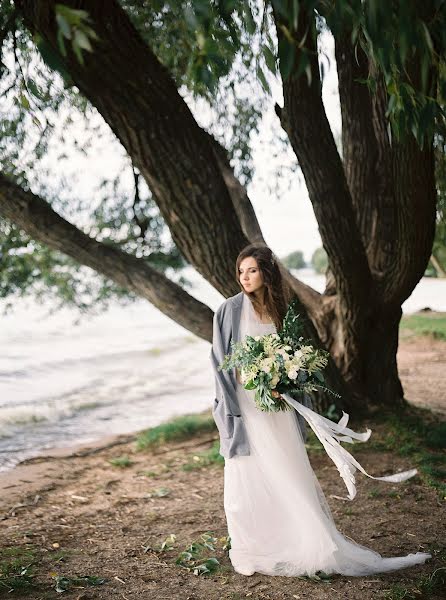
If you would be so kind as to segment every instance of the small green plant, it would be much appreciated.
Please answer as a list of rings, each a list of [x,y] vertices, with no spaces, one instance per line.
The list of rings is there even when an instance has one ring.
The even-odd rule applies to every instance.
[[[182,470],[189,471],[209,466],[215,464],[223,466],[225,461],[223,456],[219,453],[220,447],[218,440],[213,443],[211,448],[205,451],[194,454],[190,460],[186,463],[182,465]]]
[[[190,415],[185,415],[177,417],[170,421],[163,423],[140,434],[136,441],[136,447],[139,451],[153,448],[170,441],[179,441],[192,438],[196,435],[205,432],[213,432],[217,429],[213,417],[203,414]]]
[[[143,545],[144,553],[148,552],[149,550],[156,553],[161,553],[173,550],[176,542],[176,534],[169,534],[164,540],[161,544],[155,546],[147,545]]]
[[[12,547],[0,550],[0,590],[7,590],[8,594],[18,591],[24,591],[33,587],[33,581],[35,564],[36,558],[33,550],[29,548]]]
[[[77,587],[98,586],[103,584],[109,580],[95,576],[91,576],[69,577],[53,573],[52,576],[54,581],[55,587],[56,592],[64,592],[70,590],[72,586]]]
[[[126,468],[131,466],[134,462],[126,455],[121,455],[123,456],[113,458],[109,460],[109,463],[116,467],[122,468]]]
[[[218,539],[210,531],[201,535],[199,540],[192,543],[187,547],[185,551],[181,552],[175,562],[195,575],[208,575],[216,571],[220,565],[219,560],[215,557],[203,557],[203,553],[209,551],[213,552],[216,550],[216,546]]]
[[[322,571],[317,571],[314,575],[304,576],[299,576],[296,578],[300,579],[307,580],[320,583],[327,583],[325,584],[331,583],[331,576],[326,573]]]
[[[171,491],[169,488],[164,487],[160,487],[155,489],[148,493],[148,497],[164,497],[169,495]]]

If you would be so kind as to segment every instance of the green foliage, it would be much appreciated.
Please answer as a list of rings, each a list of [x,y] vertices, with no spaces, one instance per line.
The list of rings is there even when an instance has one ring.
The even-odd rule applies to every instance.
[[[390,588],[386,593],[385,600],[416,600],[420,598],[428,598],[432,597],[439,598],[442,590],[444,590],[446,585],[446,567],[441,567],[436,569],[431,573],[423,576],[413,581],[408,585],[398,584],[392,584]]]
[[[24,592],[32,588],[35,568],[36,557],[34,551],[30,548],[11,547],[9,548],[4,548],[0,550],[0,595],[2,590],[12,594],[15,592]]]
[[[220,444],[217,439],[212,445],[210,449],[197,453],[190,458],[188,462],[182,465],[182,469],[185,471],[190,471],[195,470],[214,465],[224,466],[225,462],[224,457],[220,453]]]
[[[183,11],[183,18],[196,33],[196,44],[191,53],[191,76],[208,89],[210,94],[214,93],[220,73],[228,73],[230,64],[234,62],[238,52],[243,55],[251,47],[256,48],[254,58],[257,63],[257,75],[268,93],[269,89],[264,72],[265,68],[275,74],[278,63],[282,80],[305,73],[307,81],[311,84],[312,76],[307,39],[316,39],[318,32],[327,27],[335,37],[348,34],[353,47],[362,47],[367,55],[371,57],[376,68],[363,83],[374,90],[379,79],[383,79],[389,95],[387,112],[394,136],[398,138],[411,134],[421,144],[436,132],[446,130],[444,103],[446,96],[446,13],[443,0],[432,1],[421,5],[417,2],[401,0],[390,5],[374,0],[340,0],[336,2],[318,2],[314,0],[271,0],[263,4],[263,13],[258,15],[258,3],[246,1],[241,2],[192,0],[188,2],[167,0],[155,3],[159,9]],[[273,8],[280,33],[278,45],[272,37]],[[305,16],[310,24],[302,38],[298,36],[299,22]]]
[[[305,267],[306,265],[302,251],[298,250],[289,254],[285,257],[281,259],[282,262],[286,268],[291,269],[300,269]]]
[[[415,464],[426,483],[437,490],[440,501],[446,501],[446,456],[444,452],[446,448],[446,422],[439,419],[433,420],[431,414],[426,411],[412,409],[397,415],[392,414],[383,416],[386,428],[386,436],[379,449],[390,450],[405,456],[410,456],[411,461]]]
[[[53,576],[55,588],[56,592],[60,593],[81,587],[82,588],[102,585],[109,580],[95,576],[90,576],[72,577],[54,574]]]
[[[126,455],[121,455],[123,456],[116,457],[109,460],[109,463],[116,467],[122,468],[126,468],[131,466],[134,462]]]
[[[80,63],[84,65],[83,51],[93,52],[91,40],[97,41],[99,39],[91,25],[92,23],[90,18],[88,12],[71,8],[63,4],[55,4],[55,10],[56,20],[58,27],[57,38],[59,49],[63,56],[67,55],[65,40],[70,40],[72,49]]]
[[[153,490],[148,495],[148,497],[165,497],[169,495],[170,495],[171,490],[168,488],[164,487],[160,487]]]
[[[152,448],[171,441],[178,441],[191,438],[204,432],[212,432],[216,430],[215,422],[212,416],[202,415],[199,414],[195,415],[186,415],[177,417],[165,423],[163,423],[140,434],[136,441],[137,450],[144,450]]]
[[[446,340],[446,315],[443,313],[438,314],[434,312],[433,313],[425,312],[427,313],[420,314],[404,315],[400,322],[400,330],[405,338],[409,335],[422,336],[430,336],[436,339]]]
[[[319,274],[325,274],[328,267],[328,258],[325,251],[322,247],[317,249],[313,252],[311,260],[311,264],[315,271]]]
[[[176,560],[176,564],[190,571],[195,575],[208,575],[213,573],[219,568],[220,564],[216,557],[207,557],[203,555],[215,552],[218,539],[210,531],[201,535],[199,540],[193,542],[187,547],[185,551],[181,552]]]

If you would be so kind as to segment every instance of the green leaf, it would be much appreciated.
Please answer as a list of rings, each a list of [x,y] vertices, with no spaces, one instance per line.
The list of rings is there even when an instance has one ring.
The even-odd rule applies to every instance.
[[[60,14],[56,14],[56,21],[58,25],[59,29],[59,30],[64,37],[68,39],[71,39],[72,35],[71,28],[70,24],[62,14],[58,13]]]
[[[26,95],[22,93],[19,97],[19,102],[21,106],[27,110],[31,109],[30,108],[30,104],[29,100]]]
[[[244,10],[245,22],[246,28],[249,34],[252,35],[256,32],[257,27],[250,7],[249,0],[246,0],[244,4]]]
[[[268,94],[271,92],[270,87],[267,81],[264,73],[260,66],[261,65],[257,65],[256,72],[257,76],[260,81],[263,88]]]
[[[77,29],[75,33],[74,39],[74,43],[81,48],[87,50],[87,51],[92,52],[92,47],[89,39],[86,34],[82,31],[78,29]]]
[[[265,60],[265,62],[269,70],[274,74],[276,73],[276,56],[268,46],[264,46],[263,49],[263,53]]]
[[[286,37],[282,37],[279,42],[279,67],[282,78],[284,80],[288,79],[293,69],[295,58],[295,49],[293,44],[289,42]]]

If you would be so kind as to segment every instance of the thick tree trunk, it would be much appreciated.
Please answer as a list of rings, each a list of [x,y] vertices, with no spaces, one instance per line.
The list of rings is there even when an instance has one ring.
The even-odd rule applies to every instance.
[[[301,10],[295,38],[298,43],[305,38],[305,47],[296,43],[296,66],[304,49],[310,57],[312,79],[308,84],[306,73],[297,76],[297,68],[284,83],[284,107],[279,113],[303,172],[318,223],[324,247],[327,251],[332,279],[328,290],[312,318],[321,340],[330,352],[349,386],[353,402],[358,409],[365,405],[399,406],[404,398],[398,375],[396,361],[401,304],[408,297],[423,274],[432,248],[435,217],[435,185],[432,146],[420,150],[413,137],[392,145],[389,139],[385,114],[388,98],[381,78],[374,96],[356,79],[365,77],[375,69],[361,49],[353,50],[350,43],[350,32],[345,32],[336,39],[336,49],[343,128],[343,162],[339,156],[323,106],[315,37],[312,33],[314,15]],[[281,16],[275,14],[278,36],[282,37]]]
[[[346,393],[334,363],[329,368],[347,407],[363,408],[367,404],[399,405],[403,396],[395,364],[401,306],[421,277],[431,252],[435,215],[435,191],[431,147],[422,151],[413,143],[390,144],[385,123],[386,92],[382,82],[372,99],[354,79],[373,68],[360,53],[358,66],[345,38],[339,40],[338,51],[342,103],[344,164],[339,156],[322,102],[313,18],[301,11],[296,39],[304,41],[311,60],[312,82],[308,85],[305,75],[284,80],[284,106],[280,116],[303,171],[334,281],[327,294],[321,295],[300,282],[289,280],[312,322],[308,328],[317,345],[322,341],[331,353],[347,385]],[[61,59],[78,87],[103,116],[144,176],[181,253],[215,287],[227,297],[238,291],[233,272],[236,255],[249,240],[263,239],[245,191],[236,180],[227,161],[210,136],[200,129],[169,75],[139,35],[116,0],[67,0],[67,4],[89,11],[99,40],[82,66],[71,53]],[[128,285],[160,307],[168,297],[165,313],[208,340],[210,315],[185,295],[186,311],[180,311],[176,285],[135,268],[134,258],[117,257],[116,279],[103,260],[95,260],[111,249],[98,248],[94,239],[72,235],[64,246],[62,228],[49,232],[45,218],[34,223],[27,213],[31,204],[20,214],[11,207],[11,198],[3,197],[3,214],[40,239],[121,282],[127,277]],[[16,0],[30,29],[44,37],[58,54],[57,31],[54,15],[56,0]],[[144,287],[144,279],[150,281],[149,292]]]

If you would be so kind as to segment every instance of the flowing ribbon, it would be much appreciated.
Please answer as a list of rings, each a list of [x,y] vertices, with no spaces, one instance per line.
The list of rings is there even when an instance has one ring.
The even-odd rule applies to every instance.
[[[281,396],[304,417],[324,447],[328,455],[336,466],[349,492],[349,496],[340,498],[353,500],[356,495],[355,478],[354,474],[357,469],[370,478],[387,482],[398,483],[406,480],[417,474],[417,468],[387,476],[377,477],[368,474],[358,462],[339,442],[353,443],[353,439],[363,442],[367,441],[372,433],[368,428],[365,433],[358,433],[347,427],[349,415],[343,411],[343,415],[338,423],[332,421],[320,415],[297,401],[287,394]]]

